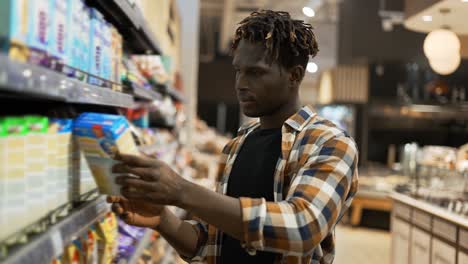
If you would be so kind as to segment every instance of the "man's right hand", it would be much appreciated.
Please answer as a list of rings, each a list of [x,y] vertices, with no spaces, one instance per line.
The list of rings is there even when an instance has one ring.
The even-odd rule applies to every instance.
[[[130,225],[155,229],[161,223],[160,216],[164,209],[164,206],[154,204],[139,200],[129,200],[123,197],[119,196],[107,196],[107,202],[112,204],[112,211],[122,219],[126,223]]]

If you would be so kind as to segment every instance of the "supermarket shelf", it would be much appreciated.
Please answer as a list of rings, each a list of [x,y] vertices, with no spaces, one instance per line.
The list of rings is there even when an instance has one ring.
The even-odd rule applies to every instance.
[[[171,263],[172,260],[174,260],[174,254],[173,256],[174,250],[172,246],[171,246],[167,243],[164,251],[165,253],[163,257],[160,261],[159,264],[167,264]]]
[[[130,95],[91,85],[85,83],[65,76],[61,74],[45,68],[30,64],[18,62],[10,60],[7,56],[0,54],[0,91],[5,91],[46,98],[73,103],[91,104],[112,106],[121,107],[131,107],[133,104],[133,99]]]
[[[181,102],[186,102],[185,97],[182,93],[170,86],[167,86],[166,88],[169,95],[175,100]]]
[[[162,98],[161,94],[158,93],[154,91],[146,89],[142,87],[132,84],[132,87],[133,93],[135,97],[136,98],[153,101],[156,100],[161,100]]]
[[[175,141],[167,145],[162,148],[161,149],[161,144],[153,144],[141,146],[139,148],[140,151],[147,155],[150,155],[156,153],[158,150],[163,152],[164,153],[171,153],[175,151],[175,150],[178,146],[179,145],[177,141]]]
[[[138,261],[143,252],[148,246],[151,241],[152,233],[153,235],[154,231],[150,229],[147,229],[143,236],[138,244],[137,248],[136,248],[134,253],[128,262],[128,264],[136,264]]]
[[[97,9],[104,15],[106,19],[116,27],[122,35],[124,39],[124,45],[130,49],[133,54],[161,54],[162,52],[160,45],[154,35],[149,29],[141,11],[137,7],[133,6],[126,0],[87,0],[86,2],[88,5]]]
[[[14,264],[31,263],[34,259],[34,263],[49,263],[53,257],[56,257],[62,254],[64,246],[68,244],[73,240],[80,236],[90,226],[102,217],[109,211],[109,207],[105,200],[102,196],[86,204],[58,223],[50,228],[48,231],[40,235],[13,253],[2,263],[5,264]]]

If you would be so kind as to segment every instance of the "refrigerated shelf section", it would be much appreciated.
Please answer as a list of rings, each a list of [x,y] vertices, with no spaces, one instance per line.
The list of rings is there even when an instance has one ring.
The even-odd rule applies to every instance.
[[[100,219],[104,217],[107,212],[109,212],[109,206],[106,202],[104,197],[102,196],[86,204],[50,228],[49,230],[35,238],[27,244],[14,251],[5,260],[1,260],[1,263],[6,264],[14,264],[31,263],[32,260],[35,263],[50,263],[52,258],[60,256],[63,252],[63,248],[86,231],[89,227]]]
[[[109,89],[87,84],[81,81],[70,78],[46,68],[26,63],[17,62],[9,59],[7,56],[0,54],[0,91],[5,91],[45,98],[72,103],[102,105],[128,108],[133,106],[133,99],[131,95],[113,91]]]

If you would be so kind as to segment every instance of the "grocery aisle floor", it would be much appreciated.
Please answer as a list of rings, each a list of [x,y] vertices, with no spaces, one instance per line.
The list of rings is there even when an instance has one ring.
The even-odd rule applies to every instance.
[[[390,254],[391,240],[389,232],[379,230],[363,228],[353,228],[345,226],[337,226],[336,231],[337,255],[334,264],[390,264]]]

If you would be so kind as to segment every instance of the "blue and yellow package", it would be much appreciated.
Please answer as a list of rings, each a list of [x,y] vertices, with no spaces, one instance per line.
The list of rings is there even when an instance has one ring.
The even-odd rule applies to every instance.
[[[28,16],[28,9],[27,5],[29,1],[27,0],[4,0],[0,9],[0,50],[8,53],[10,58],[18,61],[27,62],[29,55],[29,49],[27,48]]]
[[[74,134],[77,138],[80,147],[83,151],[90,167],[99,190],[102,194],[115,195],[120,194],[120,187],[114,183],[116,175],[111,172],[112,167],[116,162],[112,159],[117,152],[128,154],[138,155],[138,151],[130,131],[128,123],[124,116],[93,113],[84,113],[77,118],[74,124]]]
[[[69,1],[59,0],[51,0],[50,5],[52,9],[51,13],[54,15],[51,18],[51,32],[49,35],[49,41],[48,50],[50,57],[50,66],[52,69],[62,72],[63,64],[67,61],[68,51],[68,36],[70,33],[69,22],[67,18],[69,5]]]
[[[50,42],[51,25],[52,19],[51,19],[53,8],[54,7],[50,4],[50,0],[32,0],[27,2],[29,7],[28,14],[29,17],[28,22],[28,32],[27,43],[29,47],[30,51],[29,57],[29,61],[35,64],[49,67],[49,62],[47,54],[49,42]]]

